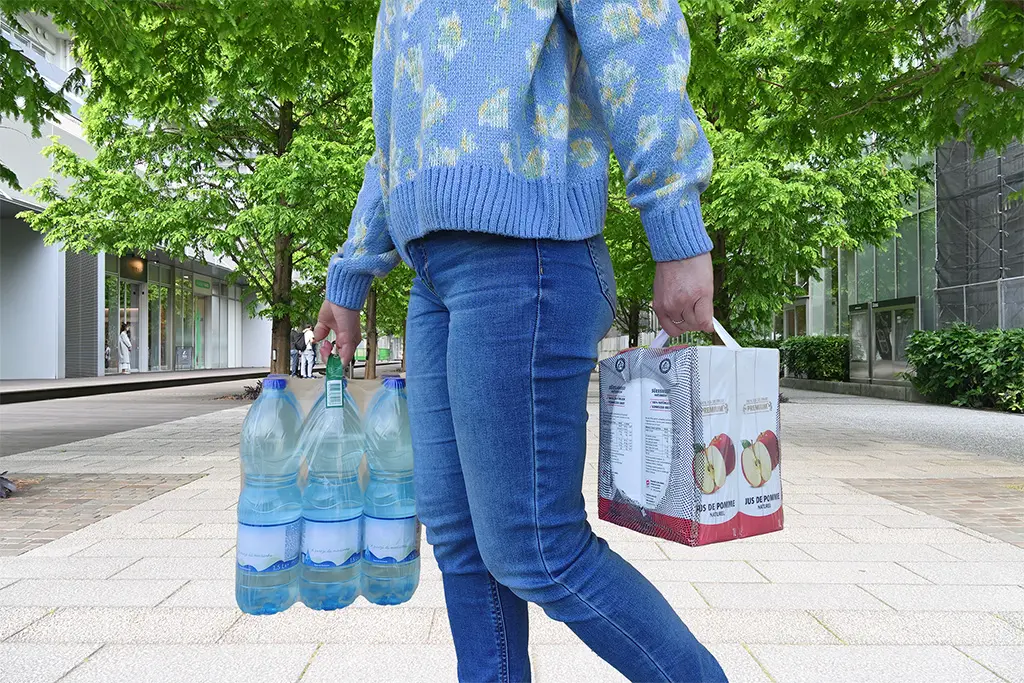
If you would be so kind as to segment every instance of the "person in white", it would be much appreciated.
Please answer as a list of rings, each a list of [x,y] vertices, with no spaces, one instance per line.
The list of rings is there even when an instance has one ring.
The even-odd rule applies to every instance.
[[[130,327],[129,323],[126,322],[121,324],[118,347],[119,367],[119,372],[123,374],[130,374],[130,356],[132,345],[129,333]]]
[[[307,378],[312,377],[314,361],[314,350],[313,346],[314,332],[310,326],[306,326],[303,332],[305,345],[301,361],[302,369],[301,373],[302,377]]]

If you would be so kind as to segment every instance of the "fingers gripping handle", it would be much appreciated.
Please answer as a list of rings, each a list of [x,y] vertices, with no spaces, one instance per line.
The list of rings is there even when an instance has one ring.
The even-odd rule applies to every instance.
[[[737,350],[741,348],[735,340],[725,329],[718,320],[713,318],[714,329],[726,347],[732,350]],[[670,336],[662,329],[658,333],[650,346],[652,348],[661,348],[665,346]]]

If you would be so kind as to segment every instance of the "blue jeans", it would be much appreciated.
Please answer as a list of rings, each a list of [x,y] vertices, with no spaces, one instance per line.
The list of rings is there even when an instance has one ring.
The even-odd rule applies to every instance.
[[[299,362],[300,352],[293,348],[290,351],[290,374],[298,377],[299,371]]]
[[[586,451],[587,394],[598,343],[612,323],[615,288],[607,249],[601,237],[575,242],[516,239],[482,234],[441,232],[407,244],[407,257],[416,272],[408,314],[408,398],[415,458],[417,510],[440,566],[461,681],[529,681],[527,601],[539,604],[551,618],[564,622],[594,651],[632,681],[726,681],[718,662],[692,635],[656,588],[590,530],[581,493]]]

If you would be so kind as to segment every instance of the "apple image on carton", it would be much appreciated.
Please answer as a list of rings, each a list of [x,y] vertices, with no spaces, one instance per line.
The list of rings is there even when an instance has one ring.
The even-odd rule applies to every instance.
[[[770,457],[772,470],[776,469],[780,462],[780,452],[778,439],[775,433],[770,430],[766,430],[757,437],[756,442],[762,443],[766,448]]]
[[[700,490],[706,494],[712,494],[724,486],[727,476],[734,471],[736,463],[735,448],[730,438],[724,434],[720,434],[712,439],[707,448],[696,447],[693,468],[694,480]]]
[[[748,483],[755,488],[763,486],[771,477],[773,465],[769,449],[763,442],[758,440],[753,442],[743,441],[743,449],[741,457],[741,463],[744,476]]]

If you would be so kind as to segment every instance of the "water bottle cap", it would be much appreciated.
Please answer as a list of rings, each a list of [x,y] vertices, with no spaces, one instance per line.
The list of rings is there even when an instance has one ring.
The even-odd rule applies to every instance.
[[[285,376],[278,374],[269,374],[263,382],[263,388],[271,390],[282,390],[286,388],[287,380]]]
[[[406,384],[405,378],[394,376],[383,377],[382,383],[384,387],[391,389],[398,389],[405,388]]]

